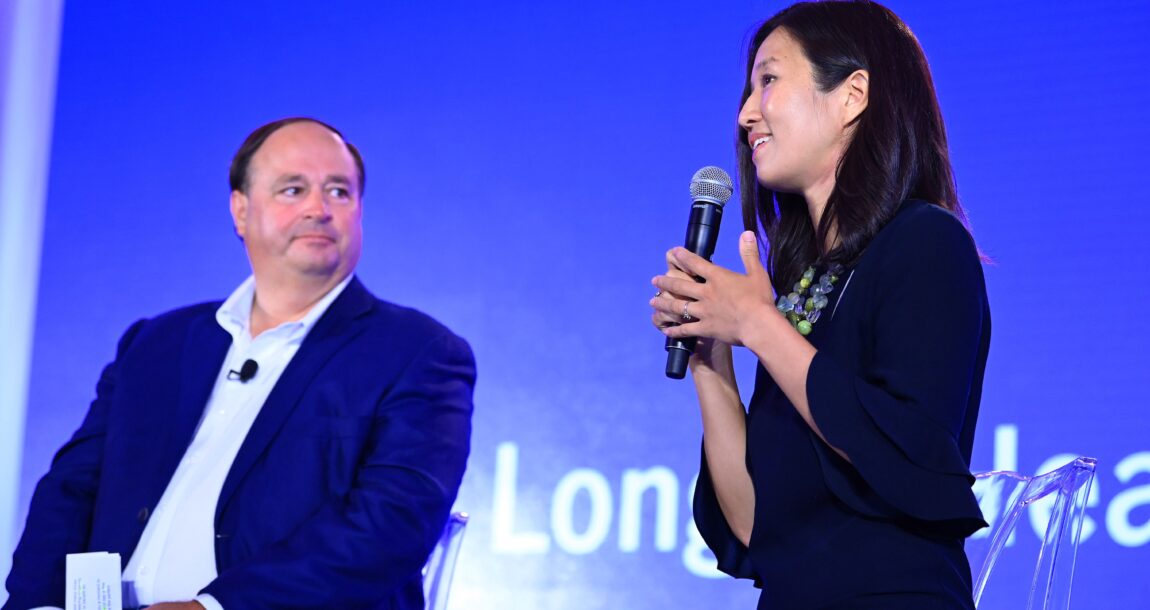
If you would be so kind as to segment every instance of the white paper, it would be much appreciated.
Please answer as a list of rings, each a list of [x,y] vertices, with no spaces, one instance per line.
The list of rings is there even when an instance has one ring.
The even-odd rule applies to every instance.
[[[95,552],[71,554],[66,555],[66,610],[122,610],[121,570],[121,559],[118,553]]]

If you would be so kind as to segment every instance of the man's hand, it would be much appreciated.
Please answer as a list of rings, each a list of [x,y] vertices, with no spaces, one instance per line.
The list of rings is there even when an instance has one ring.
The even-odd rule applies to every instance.
[[[147,607],[147,610],[205,610],[204,606],[196,601],[188,601],[184,602],[168,602],[156,604]]]

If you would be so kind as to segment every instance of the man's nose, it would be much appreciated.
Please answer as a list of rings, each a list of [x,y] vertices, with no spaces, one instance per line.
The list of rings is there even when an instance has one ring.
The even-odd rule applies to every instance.
[[[331,203],[326,192],[320,190],[315,191],[307,198],[306,203],[305,215],[310,218],[318,218],[325,219],[331,217]]]

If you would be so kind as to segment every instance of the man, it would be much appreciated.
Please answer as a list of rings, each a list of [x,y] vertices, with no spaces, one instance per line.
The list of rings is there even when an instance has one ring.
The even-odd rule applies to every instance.
[[[335,608],[422,609],[421,567],[438,538],[460,484],[468,452],[475,368],[469,345],[427,315],[375,299],[352,274],[361,252],[364,169],[360,153],[333,128],[316,120],[295,118],[270,123],[252,133],[237,152],[231,167],[231,213],[252,265],[252,276],[225,301],[191,306],[138,322],[123,335],[114,361],[104,370],[85,422],[58,454],[34,493],[26,528],[14,556],[5,610],[64,606],[66,553],[93,551],[120,552],[132,604],[160,609]]]

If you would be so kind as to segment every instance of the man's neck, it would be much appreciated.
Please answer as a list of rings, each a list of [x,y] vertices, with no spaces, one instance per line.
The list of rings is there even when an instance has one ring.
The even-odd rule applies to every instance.
[[[329,278],[282,280],[256,277],[249,325],[250,333],[253,338],[257,337],[263,332],[284,323],[297,321],[305,317],[318,302],[345,278],[334,277]]]

